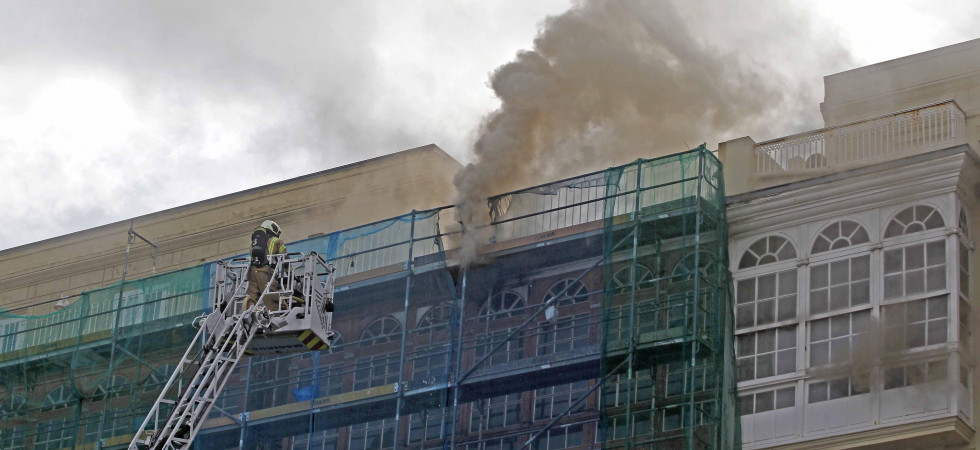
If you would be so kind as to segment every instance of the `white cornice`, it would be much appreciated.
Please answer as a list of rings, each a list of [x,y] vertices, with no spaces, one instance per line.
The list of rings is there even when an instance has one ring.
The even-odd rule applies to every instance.
[[[767,196],[763,192],[751,193],[734,198],[728,205],[727,214],[730,235],[734,237],[742,234],[763,232],[768,229],[783,228],[827,217],[835,217],[852,211],[923,198],[956,191],[965,165],[974,163],[964,152],[938,152],[934,157],[923,160],[919,158],[894,161],[839,174],[825,179],[812,179],[785,186]]]
[[[939,448],[936,446],[957,445],[963,445],[969,443],[974,435],[974,430],[957,416],[885,427],[806,441],[768,447],[774,449],[805,449],[818,450],[864,448]]]

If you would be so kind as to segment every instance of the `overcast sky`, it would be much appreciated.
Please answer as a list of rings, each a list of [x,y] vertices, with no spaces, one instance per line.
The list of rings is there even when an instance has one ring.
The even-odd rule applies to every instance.
[[[489,73],[532,45],[546,16],[564,13],[574,3],[567,0],[289,2],[217,1],[168,1],[146,2],[0,0],[0,215],[0,250],[425,144],[435,143],[463,162],[469,162],[480,119],[500,105],[487,83]],[[757,74],[779,78],[800,113],[768,125],[748,124],[732,135],[701,137],[711,145],[747,133],[760,140],[818,127],[823,75],[980,37],[980,1],[929,2],[917,1],[857,2],[841,0],[790,1],[677,3],[678,29]]]

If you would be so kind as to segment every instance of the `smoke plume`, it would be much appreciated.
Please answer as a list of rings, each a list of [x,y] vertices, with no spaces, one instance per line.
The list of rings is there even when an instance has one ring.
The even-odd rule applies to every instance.
[[[637,158],[682,151],[705,141],[715,142],[754,133],[770,134],[769,127],[791,133],[793,127],[818,126],[816,83],[797,83],[786,76],[785,66],[759,66],[752,57],[712,43],[705,38],[714,32],[709,23],[697,23],[699,18],[714,19],[718,13],[678,2],[584,1],[563,14],[546,19],[530,50],[518,52],[515,59],[491,72],[489,83],[501,106],[483,118],[473,146],[473,162],[458,173],[454,180],[460,217],[467,230],[461,257],[464,265],[474,261],[477,246],[488,238],[487,196],[522,187],[628,162]],[[746,19],[742,28],[718,28],[734,42],[750,42],[767,51],[766,57],[790,56],[795,49],[765,47],[741,4],[721,3],[717,8]],[[809,41],[806,17],[792,19],[774,2],[769,11],[795,23],[777,25],[765,32],[781,36],[787,46]],[[845,57],[834,60],[847,62],[846,52],[832,44],[829,53]],[[815,44],[810,51],[823,55],[829,50]]]

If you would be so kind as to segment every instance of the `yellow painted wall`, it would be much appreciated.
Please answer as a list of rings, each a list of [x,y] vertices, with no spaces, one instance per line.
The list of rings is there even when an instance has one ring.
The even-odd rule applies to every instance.
[[[820,108],[827,127],[834,126],[954,98],[967,117],[967,141],[977,150],[980,137],[980,38],[965,42],[843,72],[824,77],[825,99]]]
[[[403,214],[413,209],[422,210],[451,204],[453,196],[452,178],[461,165],[435,145],[429,145],[277,183],[135,218],[134,230],[159,244],[156,272],[174,270],[246,252],[251,230],[266,218],[275,219],[283,228],[283,239],[288,242],[368,223]],[[130,221],[126,220],[6,250],[0,252],[0,306],[20,314],[41,314],[53,311],[54,299],[109,285],[121,278]],[[152,268],[152,248],[137,240],[131,251],[127,279],[149,276]]]

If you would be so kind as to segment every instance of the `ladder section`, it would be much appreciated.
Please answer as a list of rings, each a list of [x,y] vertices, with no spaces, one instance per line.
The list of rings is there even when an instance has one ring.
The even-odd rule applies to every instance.
[[[193,352],[196,345],[192,345],[183,356],[177,368],[144,421],[130,448],[175,449],[188,448],[206,418],[208,413],[220,394],[235,366],[244,355],[249,344],[263,324],[269,322],[267,311],[254,307],[241,314],[225,318],[212,314],[198,333],[195,342],[200,342],[210,328],[215,331],[206,337],[207,341],[201,351]],[[159,418],[166,416],[163,426],[154,426],[154,431],[146,433],[148,426],[160,424]],[[195,372],[185,386],[182,374],[190,371]],[[175,390],[179,393],[176,399],[168,398],[168,393]]]

